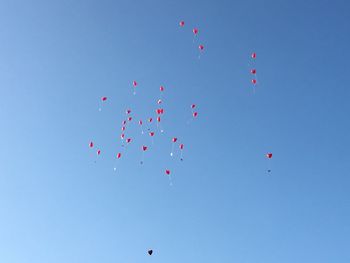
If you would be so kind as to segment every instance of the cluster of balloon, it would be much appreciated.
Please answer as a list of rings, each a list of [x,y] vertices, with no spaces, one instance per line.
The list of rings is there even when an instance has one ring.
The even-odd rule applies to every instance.
[[[193,37],[193,43],[196,43],[198,38],[200,37],[198,37],[199,31],[199,29],[195,27],[195,28],[192,29]],[[198,45],[199,54],[198,55],[199,60],[201,56],[201,54],[204,50],[204,45],[200,43]],[[184,28],[185,24],[185,22],[183,21],[181,21],[179,22],[180,28]]]
[[[143,138],[150,138],[150,142],[153,146],[154,142],[154,137],[158,134],[164,134],[164,130],[161,122],[163,117],[167,114],[163,106],[163,93],[165,92],[165,88],[162,84],[159,88],[159,96],[156,100],[157,103],[154,112],[156,113],[151,117],[147,118],[145,122],[141,119],[135,123],[140,127],[135,130],[140,131],[141,136],[145,135],[149,136]],[[135,112],[134,109],[127,108],[125,111],[125,116],[121,123],[120,144],[123,150],[119,150],[114,157],[115,159],[114,171],[117,171],[117,167],[119,166],[120,159],[125,155],[130,144],[132,144],[135,140],[136,144],[139,138],[140,137],[131,137],[129,131],[134,122],[133,121]],[[180,153],[179,154],[179,158],[181,162],[183,159],[184,143],[180,142],[177,137],[171,137],[171,149],[170,156],[174,160],[175,153]],[[143,142],[140,146],[141,153],[140,164],[143,165],[145,161],[146,153],[150,150],[150,146],[143,140]],[[191,104],[190,107],[192,116],[191,120],[195,119],[198,115],[197,108],[196,104]],[[171,169],[165,168],[165,174],[169,179],[171,186],[172,184],[171,173]],[[136,87],[138,87],[138,84],[136,80],[132,81],[133,90],[133,94],[136,95]],[[107,101],[107,97],[102,97],[100,101],[101,107]],[[95,147],[93,140],[88,144],[91,149]],[[97,156],[101,156],[101,150],[97,148]],[[180,149],[177,152],[176,149]],[[198,33],[198,29],[196,32]],[[143,126],[148,125],[145,127]]]

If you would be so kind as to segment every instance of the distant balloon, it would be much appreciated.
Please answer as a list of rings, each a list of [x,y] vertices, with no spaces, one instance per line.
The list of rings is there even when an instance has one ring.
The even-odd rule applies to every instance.
[[[125,140],[127,141],[125,142],[129,143],[133,140],[130,138],[129,138]]]
[[[94,143],[92,141],[89,143],[89,147],[92,148],[94,147]]]
[[[194,28],[192,31],[194,35],[197,35],[199,31],[197,28]]]
[[[162,102],[162,100],[160,98],[157,102],[157,104],[161,104]]]
[[[107,99],[107,97],[102,97],[101,99],[102,101],[106,101]]]
[[[184,148],[184,144],[180,144],[179,147],[182,151]]]
[[[203,45],[199,45],[198,47],[200,51],[203,51],[204,50],[204,46]]]
[[[128,121],[131,121],[132,119],[132,117],[128,117]]]
[[[172,141],[174,144],[177,140],[177,138],[175,136],[173,139],[172,137]]]
[[[252,69],[251,72],[251,73],[255,75],[256,73],[256,69]]]
[[[155,133],[153,132],[149,132],[149,134],[152,138],[153,137]]]
[[[123,132],[120,137],[122,138],[120,139],[124,139],[125,135]]]
[[[122,158],[121,157],[121,153],[118,153],[117,156],[118,159]]]
[[[126,127],[124,126],[122,126],[121,130],[124,131],[125,131]]]
[[[153,254],[153,250],[148,250],[148,254],[151,255]]]
[[[197,117],[198,116],[198,112],[194,112],[193,115],[193,117]]]
[[[273,155],[272,153],[267,153],[266,156],[268,159],[271,159]]]
[[[185,23],[184,21],[180,21],[179,23],[180,27],[184,27]]]
[[[256,53],[254,51],[251,55],[252,58],[255,59],[256,59]]]
[[[157,120],[158,123],[159,121],[160,123],[161,119],[158,115]]]
[[[142,146],[142,150],[145,151],[149,148],[146,146]]]
[[[100,155],[101,154],[101,150],[99,148],[97,151],[97,155]]]
[[[130,114],[131,112],[130,108],[129,110],[128,108],[126,111],[126,114]]]
[[[141,119],[139,122],[139,125],[142,125],[143,123]]]
[[[253,85],[254,83],[254,86],[257,82],[257,80],[256,79],[252,79],[251,81]]]
[[[191,107],[193,109],[197,106],[194,104],[192,104]]]
[[[160,86],[160,91],[163,92],[164,91],[164,87],[162,86]]]
[[[154,119],[150,118],[147,120],[151,123],[153,120]]]
[[[171,171],[169,170],[165,170],[166,175],[170,175]]]
[[[134,88],[135,87],[139,84],[134,80],[132,84],[133,84]]]

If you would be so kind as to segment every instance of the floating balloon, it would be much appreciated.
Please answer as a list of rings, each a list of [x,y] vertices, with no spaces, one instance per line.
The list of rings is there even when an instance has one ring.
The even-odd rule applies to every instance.
[[[154,132],[149,132],[149,134],[152,138],[155,134]]]
[[[117,155],[117,159],[120,159],[121,157],[121,153],[118,153]]]
[[[131,112],[130,108],[129,110],[128,108],[126,111],[126,114],[130,114]]]
[[[185,23],[184,21],[180,21],[179,23],[180,27],[184,27]]]
[[[100,155],[101,154],[101,150],[99,148],[97,151],[97,155]]]
[[[94,143],[92,141],[89,143],[89,147],[92,148],[94,147]]]
[[[128,117],[128,121],[131,121],[132,119],[132,117]]]
[[[267,158],[271,159],[272,157],[272,153],[267,153],[266,156]]]
[[[149,148],[146,146],[142,146],[142,150],[145,151]]]
[[[193,115],[194,119],[195,118],[198,116],[198,112],[194,112]]]
[[[253,85],[254,83],[254,86],[257,82],[257,80],[256,79],[252,79],[251,81]]]
[[[175,136],[172,140],[173,143],[174,141],[174,144],[177,140],[177,138]]]
[[[252,69],[251,71],[252,72],[250,73],[255,75],[256,73],[256,69]]]
[[[148,119],[149,123],[150,123],[154,120],[151,118]]]
[[[203,51],[204,50],[204,46],[203,45],[199,45],[198,47],[200,51]]]
[[[160,98],[157,102],[157,104],[161,104],[162,102],[162,100]]]
[[[134,88],[135,87],[139,84],[134,80],[132,84],[133,84]]]
[[[107,97],[102,97],[101,99],[102,101],[106,101],[107,99]]]
[[[153,254],[153,250],[148,250],[148,254],[151,256]]]
[[[125,135],[123,132],[120,137],[121,137],[122,141],[124,139]]]
[[[194,35],[197,35],[199,31],[197,28],[194,28],[192,31]]]
[[[165,170],[166,175],[170,175],[171,171],[169,170]]]
[[[164,91],[164,87],[162,86],[160,86],[160,91],[163,92]]]
[[[129,143],[133,140],[131,138],[127,138],[126,141],[128,143]]]
[[[124,126],[122,126],[121,130],[124,131],[125,131],[126,127]]]
[[[251,55],[252,58],[255,59],[256,59],[256,53],[254,51]]]
[[[193,109],[197,106],[194,104],[192,104],[191,107]]]

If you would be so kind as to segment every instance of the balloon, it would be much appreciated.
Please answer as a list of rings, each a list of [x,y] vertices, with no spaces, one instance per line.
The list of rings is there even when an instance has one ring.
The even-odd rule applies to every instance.
[[[149,148],[146,146],[142,146],[142,150],[145,151]]]
[[[267,158],[271,159],[272,157],[272,153],[267,153],[266,156]]]
[[[184,144],[180,144],[179,147],[182,151],[184,148]]]
[[[153,137],[155,133],[153,132],[149,132],[149,134],[152,138]]]
[[[194,104],[192,104],[191,107],[193,109],[197,106]]]
[[[199,31],[197,28],[195,28],[191,31],[193,31],[194,35],[197,35]]]
[[[125,131],[126,127],[124,125],[122,128],[122,131]]]
[[[139,84],[134,80],[132,84],[133,84],[134,88],[135,87]]]
[[[254,60],[256,57],[256,53],[254,51],[251,56]]]
[[[161,120],[161,119],[158,115],[157,120],[159,123]]]
[[[120,139],[124,139],[125,135],[123,132],[120,137],[122,138]]]
[[[184,21],[180,21],[179,23],[180,27],[182,27],[186,24],[185,23]]]
[[[117,156],[118,159],[122,158],[121,157],[121,153],[118,153]]]
[[[255,84],[257,83],[256,79],[252,79],[251,83],[252,81],[252,84],[256,85]]]
[[[101,99],[102,101],[106,101],[107,99],[107,97],[102,97]]]
[[[198,112],[194,112],[193,115],[193,117],[197,117],[198,116]]]
[[[130,114],[131,112],[130,108],[129,110],[128,108],[126,111],[126,114]]]
[[[160,86],[160,91],[163,92],[164,91],[164,87],[162,86]]]
[[[200,45],[198,46],[199,50],[202,50],[200,51],[204,50],[204,46],[203,45]]]
[[[251,72],[252,74],[256,74],[256,69],[252,69]]]
[[[143,123],[141,119],[139,122],[139,125],[142,125]]]
[[[170,173],[170,170],[165,170],[165,173],[168,175],[170,175],[171,171]]]
[[[97,155],[100,155],[101,151],[99,148],[97,151]]]
[[[153,254],[153,250],[148,250],[148,254],[151,255]]]
[[[162,100],[160,99],[156,102],[159,104],[163,103],[162,102]]]
[[[174,141],[174,144],[177,140],[177,138],[175,136],[172,140],[173,143]]]
[[[89,147],[92,148],[93,148],[94,144],[92,141],[89,143]]]
[[[132,119],[132,117],[128,117],[128,121],[131,121]]]
[[[126,125],[126,120],[125,120],[121,123],[124,125]]]
[[[132,139],[130,138],[129,138],[125,140],[127,141],[125,142],[130,143]]]
[[[147,120],[151,123],[153,119],[151,118],[150,118]]]

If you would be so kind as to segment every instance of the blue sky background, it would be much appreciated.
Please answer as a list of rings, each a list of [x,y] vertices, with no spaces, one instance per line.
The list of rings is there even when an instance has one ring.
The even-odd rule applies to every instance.
[[[349,89],[348,85],[350,4],[346,1],[183,1],[0,1],[0,261],[9,263],[102,262],[209,262],[275,263],[316,262],[350,262],[350,187]],[[141,137],[137,126],[128,130],[135,140],[114,171],[114,156],[118,151],[120,127],[126,107],[132,107],[136,119],[153,114],[160,85],[164,85],[165,135],[156,136],[153,146],[147,137]],[[185,145],[185,161],[170,157],[170,139],[176,135]],[[250,81],[250,53],[257,52],[256,66],[260,83],[253,94]],[[199,116],[197,121],[186,124],[191,115],[189,106],[192,102],[198,105]],[[103,150],[99,160],[86,146],[92,139]],[[139,165],[141,143],[152,146],[146,156],[144,166]],[[268,177],[265,153],[271,151],[274,155],[271,165],[272,173]],[[192,27],[199,27],[199,41],[193,44]],[[131,81],[135,79],[139,82],[137,96],[132,95]],[[164,168],[172,169],[173,187],[164,174]],[[109,97],[102,110],[98,111],[100,96]],[[197,44],[204,43],[205,50],[199,60]],[[152,258],[146,254],[148,248],[155,249]],[[185,28],[179,29],[179,20],[187,22]]]

